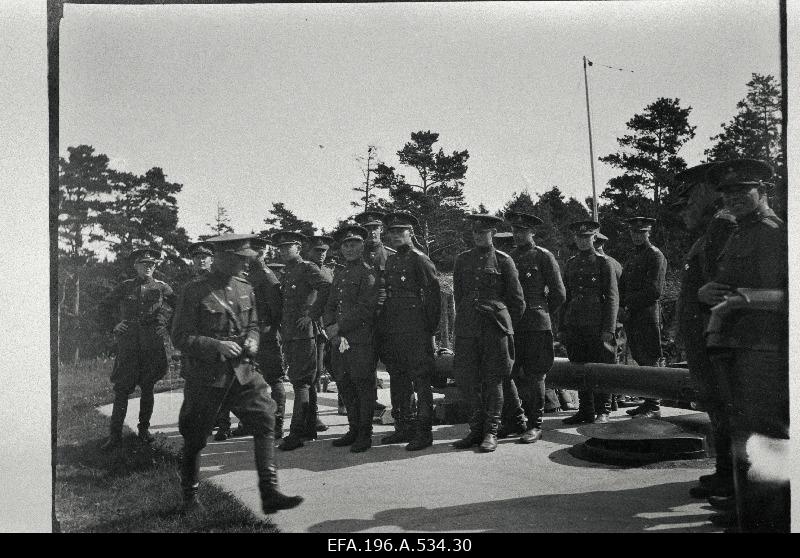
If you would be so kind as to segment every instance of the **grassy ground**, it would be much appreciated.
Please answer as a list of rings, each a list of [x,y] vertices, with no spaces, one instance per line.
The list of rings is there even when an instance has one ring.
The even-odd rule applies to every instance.
[[[56,481],[54,491],[57,526],[64,532],[277,532],[274,526],[257,518],[233,497],[209,483],[201,482],[200,497],[206,508],[205,513],[182,517],[179,513],[181,498],[178,454],[181,442],[169,442],[165,436],[158,436],[152,447],[141,444],[126,426],[123,447],[108,453],[101,452],[98,448],[108,434],[109,419],[96,411],[96,406],[113,402],[113,392],[108,378],[113,361],[98,359],[74,365],[63,365],[59,371],[59,380]],[[182,380],[172,371],[155,387],[158,392],[182,386]]]

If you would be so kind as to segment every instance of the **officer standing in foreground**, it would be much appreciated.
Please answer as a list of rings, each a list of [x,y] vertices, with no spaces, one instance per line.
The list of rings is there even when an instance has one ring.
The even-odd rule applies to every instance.
[[[664,286],[667,262],[662,252],[650,242],[650,233],[655,219],[644,217],[634,217],[627,220],[634,249],[624,265],[622,275],[619,282],[620,304],[620,320],[625,326],[632,358],[641,366],[657,366],[663,358],[661,343],[661,314],[659,302]],[[641,406],[626,412],[630,415],[645,418],[660,418],[660,399],[646,399]]]
[[[699,299],[706,304],[715,304],[706,334],[707,347],[713,364],[724,375],[730,389],[731,422],[735,496],[740,532],[789,532],[789,482],[771,484],[753,477],[750,470],[752,458],[759,455],[758,445],[781,445],[781,441],[789,439],[788,339],[787,276],[787,239],[784,224],[769,207],[767,195],[768,180],[772,177],[772,168],[766,163],[749,158],[720,163],[709,170],[709,178],[721,192],[726,209],[736,218],[738,229],[731,234],[718,259],[717,274],[697,291]]]
[[[317,349],[315,340],[314,323],[321,317],[331,284],[316,264],[302,259],[300,251],[302,242],[307,238],[299,232],[281,231],[273,234],[274,244],[278,246],[285,264],[281,289],[283,301],[281,331],[284,350],[289,369],[288,374],[294,390],[294,403],[289,435],[284,439],[278,449],[289,451],[303,446],[303,439],[317,439],[314,417],[310,417],[310,399],[317,368]]]
[[[254,371],[250,359],[257,354],[259,335],[255,297],[251,285],[239,276],[247,264],[247,259],[257,255],[249,246],[255,235],[240,235],[228,234],[208,239],[216,248],[212,272],[186,286],[180,298],[172,331],[173,341],[190,360],[179,418],[179,430],[184,439],[181,473],[184,513],[202,511],[202,506],[197,497],[199,482],[200,452],[204,447],[219,408],[230,402],[230,407],[253,434],[255,460],[263,512],[268,514],[298,506],[303,500],[300,496],[288,497],[279,492],[277,486],[277,472],[274,462],[274,439],[273,435],[275,403],[266,395],[267,385],[262,376]]]
[[[717,163],[705,163],[682,171],[675,178],[680,184],[677,193],[678,201],[672,206],[679,212],[688,230],[703,232],[693,244],[685,257],[680,291],[676,306],[676,315],[678,324],[677,341],[684,347],[691,377],[698,388],[702,408],[709,415],[716,458],[716,468],[713,474],[700,476],[698,486],[690,488],[690,495],[699,498],[713,496],[730,497],[733,493],[733,469],[731,453],[730,422],[729,413],[722,392],[728,387],[722,385],[709,360],[704,333],[711,314],[711,306],[700,301],[698,297],[698,289],[712,279],[717,273],[718,257],[723,247],[736,227],[735,218],[723,207],[721,195],[707,178],[708,170]]]
[[[308,429],[312,428],[319,432],[326,431],[329,427],[319,418],[317,396],[320,379],[324,372],[326,351],[330,351],[330,345],[321,322],[317,320],[314,324],[315,339],[317,351],[316,372],[309,401]],[[309,238],[308,259],[318,266],[325,280],[332,284],[334,273],[333,268],[325,265],[325,260],[331,245],[334,241],[332,237],[324,235],[316,235]],[[320,301],[323,306],[328,301]]]
[[[438,328],[441,309],[440,285],[433,262],[422,252],[414,247],[412,237],[414,228],[419,226],[417,219],[408,212],[397,212],[386,215],[386,225],[396,252],[388,257],[384,276],[386,299],[379,317],[380,356],[390,375],[390,394],[392,405],[392,414],[395,419],[395,432],[381,439],[384,444],[407,442],[406,450],[413,451],[420,450],[432,445],[433,401],[431,379],[434,370],[433,337]],[[412,397],[416,391],[419,411],[415,422],[412,412]]]
[[[268,242],[261,238],[254,238],[249,241],[252,249],[257,252],[257,256],[250,261],[246,279],[253,288],[259,324],[259,350],[254,360],[258,370],[270,387],[270,396],[276,404],[275,416],[274,439],[282,439],[286,396],[284,386],[285,372],[284,359],[279,334],[282,306],[279,280],[262,259]],[[231,435],[240,436],[251,434],[240,420],[239,426]],[[229,427],[228,410],[224,408],[225,419]],[[215,435],[215,441],[220,439]]]
[[[346,405],[349,429],[345,435],[333,441],[334,446],[341,447],[350,445],[353,453],[366,451],[372,444],[372,421],[374,413],[376,393],[376,356],[373,331],[377,305],[377,285],[374,271],[363,260],[363,245],[368,233],[363,227],[356,225],[346,225],[335,234],[346,263],[344,268],[335,275],[323,318],[326,333],[330,341],[332,367],[338,389]]]
[[[545,403],[545,378],[553,363],[554,357],[551,315],[555,314],[564,302],[566,293],[557,261],[552,253],[536,244],[534,240],[534,228],[543,222],[536,216],[524,213],[508,211],[505,215],[505,220],[512,225],[517,246],[510,254],[516,265],[525,300],[525,311],[514,332],[515,360],[512,373],[519,389],[528,421],[526,430],[519,439],[519,443],[533,443],[540,439]]]
[[[167,350],[165,345],[176,297],[169,285],[153,278],[153,272],[162,255],[160,249],[143,248],[132,251],[130,256],[137,274],[135,278],[123,281],[109,293],[101,303],[99,309],[101,323],[115,334],[117,345],[117,354],[110,379],[114,386],[115,397],[112,412],[109,438],[100,449],[106,451],[117,447],[121,441],[123,424],[127,412],[128,398],[138,384],[141,389],[138,435],[143,442],[149,443],[154,440],[149,428],[154,405],[153,387],[156,382],[165,376],[168,368]]]
[[[509,255],[494,248],[492,238],[501,219],[488,215],[467,215],[472,221],[474,248],[457,255],[453,273],[453,285],[456,313],[454,328],[455,342],[454,370],[456,381],[464,396],[474,408],[469,424],[470,430],[466,437],[454,443],[453,448],[464,449],[480,444],[480,451],[490,452],[495,450],[503,405],[503,380],[511,374],[514,358],[514,324],[518,323],[525,311],[525,300],[515,264]]]
[[[594,240],[600,225],[594,221],[579,221],[571,224],[570,228],[574,233],[578,253],[567,261],[564,272],[566,292],[566,297],[560,329],[564,339],[569,360],[578,363],[592,362],[613,364],[616,360],[616,346],[615,333],[619,300],[617,281],[614,269],[608,259],[595,251]],[[583,390],[579,392],[580,403],[579,412],[561,422],[569,425],[586,423],[607,422],[611,404],[611,394]]]

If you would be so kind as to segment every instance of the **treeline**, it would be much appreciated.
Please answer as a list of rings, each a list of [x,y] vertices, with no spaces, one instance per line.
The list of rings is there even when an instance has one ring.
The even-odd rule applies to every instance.
[[[136,247],[155,243],[163,247],[166,259],[155,275],[173,285],[182,285],[191,273],[183,257],[191,240],[178,222],[177,195],[184,185],[169,181],[161,168],[155,166],[141,176],[109,168],[109,158],[89,145],[67,147],[67,156],[59,161],[60,214],[59,218],[58,269],[59,358],[65,361],[107,353],[112,347],[110,337],[97,326],[96,305],[115,284],[133,274],[127,255]],[[600,196],[598,211],[602,231],[609,239],[605,251],[622,262],[632,246],[623,220],[634,215],[646,215],[658,218],[652,240],[666,255],[671,269],[668,293],[672,298],[684,255],[693,240],[668,206],[674,199],[674,175],[687,167],[680,150],[696,133],[690,122],[692,107],[682,107],[679,99],[659,98],[627,122],[628,133],[617,139],[619,151],[598,158],[621,172],[610,180]],[[465,201],[469,155],[467,148],[447,151],[439,145],[439,133],[417,130],[396,153],[399,168],[382,161],[374,146],[368,146],[363,169],[363,181],[352,189],[359,198],[352,202],[354,214],[367,209],[412,211],[420,219],[419,243],[443,272],[451,271],[455,255],[473,245],[465,215],[472,212],[487,212],[486,207],[470,208]],[[786,177],[783,144],[780,83],[772,76],[753,75],[731,121],[721,124],[721,132],[710,138],[712,146],[704,151],[707,161],[749,157],[770,161],[777,171],[774,205],[780,213],[785,210]],[[581,200],[565,196],[557,185],[549,185],[540,192],[516,191],[497,214],[510,209],[535,213],[545,221],[537,230],[537,242],[552,251],[562,265],[568,257],[571,239],[568,223],[591,216],[592,198]],[[306,234],[331,233],[300,217],[277,200],[264,218],[264,228],[259,232],[266,235],[280,229],[297,230]],[[219,205],[205,236],[234,231],[225,208]],[[99,259],[95,246],[101,245],[114,257]]]

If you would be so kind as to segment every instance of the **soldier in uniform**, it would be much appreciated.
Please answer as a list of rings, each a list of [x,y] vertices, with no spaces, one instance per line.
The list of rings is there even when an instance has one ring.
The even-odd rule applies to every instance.
[[[352,453],[364,452],[372,446],[372,425],[376,395],[376,355],[373,330],[377,306],[377,285],[374,270],[363,260],[363,244],[368,235],[366,228],[356,225],[346,225],[335,234],[346,263],[344,268],[335,275],[323,318],[326,333],[331,345],[331,363],[338,389],[346,405],[349,429],[345,435],[333,441],[333,445],[339,447],[350,445]]]
[[[600,225],[594,221],[579,221],[571,224],[570,228],[574,233],[578,253],[567,261],[564,272],[566,296],[560,327],[570,362],[614,363],[616,359],[616,346],[615,333],[619,300],[616,274],[609,260],[595,251],[594,240]],[[580,406],[576,414],[561,421],[569,425],[586,423],[607,422],[611,404],[611,395],[584,390],[579,392]]]
[[[676,306],[676,315],[678,323],[677,341],[684,347],[691,376],[698,388],[702,408],[709,414],[716,457],[716,466],[714,474],[701,476],[698,485],[690,489],[690,495],[699,498],[706,498],[710,496],[731,496],[733,492],[733,467],[732,462],[729,412],[722,394],[724,388],[709,359],[706,346],[704,332],[710,318],[710,305],[701,302],[698,296],[698,289],[712,279],[717,274],[718,256],[729,237],[736,228],[735,218],[723,207],[721,195],[707,178],[708,170],[717,163],[705,163],[682,171],[675,178],[680,184],[677,194],[678,200],[672,207],[679,211],[688,230],[702,233],[692,246],[685,257],[680,291]]]
[[[627,220],[634,249],[624,265],[622,275],[619,281],[620,304],[619,321],[624,323],[631,355],[638,365],[649,366],[657,366],[663,358],[661,343],[661,315],[659,302],[664,286],[667,262],[662,252],[650,242],[650,233],[655,219],[644,217],[634,217]],[[644,418],[660,418],[660,400],[648,398],[639,407],[626,411],[629,415]]]
[[[734,473],[735,502],[740,532],[789,532],[789,484],[771,485],[749,476],[750,463],[756,444],[751,448],[750,440],[766,439],[789,440],[788,368],[787,239],[784,224],[768,206],[767,182],[772,176],[772,168],[765,162],[749,159],[741,159],[717,164],[708,171],[709,180],[721,191],[725,207],[736,219],[738,227],[729,237],[718,258],[717,270],[712,280],[700,287],[697,297],[705,304],[716,305],[706,332],[707,347],[713,364],[723,375],[728,387]],[[737,289],[748,289],[748,295],[738,294]],[[709,500],[715,506],[713,495]]]
[[[594,246],[597,253],[606,257],[613,267],[617,278],[618,284],[623,272],[623,266],[614,258],[604,253],[604,246],[609,238],[600,232],[595,235]],[[623,324],[619,320],[619,314],[615,334],[617,346],[617,362],[623,363],[627,363],[627,338]],[[645,401],[639,399],[637,403],[628,403],[629,399],[627,396],[616,394],[612,396],[612,411],[618,410],[618,403],[630,406],[637,406]]]
[[[283,301],[281,331],[284,350],[288,366],[288,374],[294,390],[294,404],[289,434],[278,447],[286,452],[303,446],[303,439],[316,439],[315,419],[311,416],[310,405],[311,394],[317,369],[317,351],[314,328],[314,323],[320,319],[331,284],[316,264],[301,258],[300,249],[305,236],[296,232],[283,231],[274,233],[272,242],[279,247],[285,266],[281,286]]]
[[[318,432],[326,431],[328,427],[321,419],[318,412],[317,393],[320,389],[319,384],[324,371],[326,359],[326,353],[330,348],[322,323],[319,321],[314,323],[315,338],[317,350],[316,373],[309,401],[309,428],[313,428]],[[309,238],[308,259],[319,267],[321,273],[328,282],[332,283],[334,274],[333,266],[325,266],[325,260],[331,245],[334,241],[332,237],[324,235],[316,235]],[[328,301],[322,301],[323,305]]]
[[[434,369],[433,337],[438,329],[441,309],[440,286],[433,262],[422,252],[414,247],[412,239],[414,228],[419,226],[417,219],[408,212],[395,212],[384,216],[396,253],[388,256],[384,276],[386,299],[379,316],[380,356],[390,375],[390,395],[396,432],[382,438],[383,444],[407,442],[406,449],[410,451],[420,450],[432,445],[433,398],[431,380]],[[412,399],[415,392],[418,403],[416,422],[412,410]]]
[[[453,273],[453,285],[456,313],[454,328],[455,342],[454,374],[464,396],[474,408],[469,424],[470,430],[466,437],[452,444],[455,448],[464,449],[480,444],[480,451],[490,452],[495,450],[503,405],[503,380],[511,374],[514,358],[513,324],[518,324],[525,310],[525,300],[515,264],[510,255],[494,249],[492,238],[501,219],[491,215],[467,215],[472,221],[474,248],[457,255]]]
[[[99,309],[101,323],[115,334],[117,345],[117,354],[111,376],[115,394],[109,437],[102,447],[106,451],[117,447],[121,441],[123,423],[127,412],[128,398],[138,384],[141,389],[138,435],[143,442],[150,443],[153,439],[149,427],[154,405],[153,387],[156,382],[165,376],[168,366],[166,343],[170,321],[175,304],[175,296],[168,284],[153,278],[153,272],[161,257],[161,249],[145,248],[132,251],[130,256],[136,271],[136,277],[124,281],[115,287],[101,302]]]
[[[258,371],[270,387],[270,396],[276,404],[274,434],[274,439],[282,439],[286,396],[284,387],[285,369],[283,352],[280,340],[280,328],[282,305],[279,280],[262,259],[268,243],[265,239],[257,237],[250,240],[251,248],[258,254],[249,263],[246,279],[253,288],[259,324],[259,350],[254,360]],[[242,421],[231,435],[236,436],[250,435],[246,425]],[[220,410],[224,417],[220,420],[230,428],[229,410],[224,408]],[[220,429],[215,436],[215,440],[220,440]]]
[[[503,380],[503,388],[504,402],[501,423],[497,435],[498,438],[505,438],[509,436],[523,434],[527,429],[527,421],[516,383],[512,376],[509,376]],[[492,237],[492,242],[496,249],[509,254],[514,250],[514,235],[510,232],[498,232]]]
[[[368,210],[353,217],[355,222],[364,227],[368,232],[368,237],[364,245],[364,260],[375,271],[378,282],[378,298],[379,312],[386,298],[385,280],[384,276],[387,258],[397,251],[391,247],[382,243],[385,213],[380,211]],[[376,410],[382,412],[386,407],[376,400]],[[380,332],[376,332],[376,343],[379,348],[381,343]],[[396,422],[398,413],[393,407],[392,414]]]
[[[192,260],[193,274],[196,277],[209,272],[213,261],[213,247],[208,242],[200,241],[189,245],[188,252]]]
[[[208,239],[215,247],[215,260],[210,273],[186,286],[179,301],[172,331],[173,342],[190,360],[179,418],[179,430],[184,439],[181,472],[184,513],[203,510],[197,496],[199,482],[200,452],[205,446],[219,408],[228,405],[253,434],[255,460],[263,513],[269,513],[295,507],[302,502],[302,497],[286,497],[277,489],[277,473],[274,461],[274,419],[275,403],[267,395],[267,385],[262,376],[254,371],[251,360],[258,352],[259,333],[255,296],[251,285],[240,276],[249,259],[257,254],[250,247],[250,241],[256,236],[229,234]]]
[[[525,311],[514,332],[515,358],[512,373],[520,392],[527,421],[527,428],[519,439],[519,443],[533,443],[540,439],[545,403],[545,378],[553,363],[554,357],[551,315],[555,314],[564,302],[566,294],[559,267],[554,255],[549,251],[536,245],[534,238],[534,228],[543,221],[531,214],[508,211],[505,215],[505,220],[512,225],[517,246],[510,254],[516,265],[525,300]]]

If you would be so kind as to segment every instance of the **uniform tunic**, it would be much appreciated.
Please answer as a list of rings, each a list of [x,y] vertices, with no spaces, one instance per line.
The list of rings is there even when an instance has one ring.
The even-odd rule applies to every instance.
[[[438,328],[441,309],[440,285],[433,262],[422,252],[410,246],[403,246],[387,258],[383,281],[387,296],[379,317],[379,355],[392,379],[390,385],[392,412],[398,430],[410,426],[413,421],[412,402],[413,393],[417,392],[419,432],[429,432],[431,427],[433,398],[430,384],[435,365],[432,338]],[[380,276],[378,282],[380,290]]]
[[[454,265],[453,284],[456,313],[454,328],[456,343],[454,367],[467,376],[501,378],[510,374],[514,359],[513,324],[518,324],[525,310],[525,300],[515,264],[510,256],[490,246],[484,249],[477,248],[458,254]]]
[[[601,338],[601,333],[615,334],[619,299],[616,273],[607,258],[590,250],[580,252],[568,260],[565,269],[566,299],[562,322],[562,328],[566,335],[565,343],[569,360],[575,362],[615,363],[616,358],[615,342],[605,343]],[[611,398],[610,394],[579,391],[581,411],[586,414],[610,412]]]
[[[280,328],[282,312],[282,300],[280,288],[280,282],[272,270],[268,268],[264,262],[260,260],[252,264],[247,278],[253,288],[254,292],[260,332],[259,350],[256,359],[259,369],[269,384],[282,380],[284,374],[284,358],[280,340]]]
[[[101,321],[106,328],[113,329],[118,322],[124,321],[129,328],[118,336],[117,355],[111,377],[115,390],[126,394],[132,392],[136,385],[151,386],[165,375],[168,368],[167,351],[165,344],[168,333],[169,324],[175,304],[175,295],[169,285],[153,278],[142,279],[138,277],[121,282],[102,302],[99,309]]]
[[[515,331],[514,339],[515,349],[515,360],[512,372],[518,387],[529,428],[540,427],[545,405],[545,376],[552,366],[554,357],[551,315],[557,312],[565,300],[565,289],[557,262],[552,253],[541,247],[528,244],[518,247],[510,253],[516,265],[525,300],[525,311]]]
[[[764,311],[742,310],[733,314],[724,324],[723,341],[710,350],[726,364],[733,400],[733,412],[731,420],[735,432],[757,432],[773,437],[788,438],[789,413],[788,392],[788,315]],[[719,257],[717,271],[714,281],[728,285],[732,288],[787,289],[787,246],[784,223],[769,209],[760,209],[738,220],[738,228],[730,236]]]
[[[628,340],[634,360],[641,365],[655,366],[662,357],[660,326],[661,321],[659,299],[663,290],[667,265],[666,259],[657,247],[643,245],[634,247],[634,251],[625,263],[619,283],[620,306],[627,308],[628,316],[625,324],[628,335]]]
[[[243,421],[250,432],[260,436],[273,433],[275,404],[267,395],[267,385],[261,374],[247,373],[244,384],[233,376],[232,368],[250,372],[249,354],[227,361],[223,360],[217,348],[220,340],[236,341],[242,348],[250,340],[257,343],[259,338],[258,323],[255,297],[252,286],[245,279],[213,271],[207,275],[187,285],[179,301],[172,331],[173,342],[188,359],[189,367],[185,374],[186,384],[184,398],[179,417],[179,431],[184,436],[190,455],[205,447],[207,437],[213,426],[216,414],[220,407],[229,408]]]
[[[364,433],[371,431],[371,422],[373,417],[376,397],[376,355],[374,341],[374,326],[378,296],[375,272],[360,258],[349,262],[335,275],[323,318],[326,327],[337,323],[339,329],[338,334],[331,339],[331,358],[332,370],[343,401],[348,411],[348,421],[352,428],[363,429]],[[343,338],[350,346],[343,353],[338,349]]]
[[[300,260],[287,263],[281,283],[281,290],[283,298],[281,333],[289,369],[288,373],[291,381],[307,380],[311,384],[316,372],[316,350],[314,322],[320,318],[330,287],[330,282],[322,273],[317,265],[308,261]],[[299,330],[296,323],[301,317],[310,317],[312,322]]]

